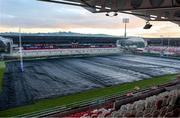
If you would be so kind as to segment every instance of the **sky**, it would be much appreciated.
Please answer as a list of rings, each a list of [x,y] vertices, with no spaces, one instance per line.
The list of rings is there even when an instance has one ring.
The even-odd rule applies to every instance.
[[[145,24],[144,20],[134,16],[124,14],[120,14],[116,17],[109,17],[105,16],[105,13],[101,13],[95,14],[90,12],[85,9],[80,7],[64,5],[51,3],[42,2],[34,0],[0,0],[0,32],[18,32],[19,27],[21,27],[23,32],[31,33],[44,32],[57,32],[61,31],[82,33],[93,34],[106,34],[118,36],[123,36],[124,32],[124,25],[122,22],[122,18],[129,18],[131,22],[127,24],[127,32],[128,36],[152,37],[180,37],[180,27],[176,24],[169,22],[152,22],[153,26],[150,30],[144,30],[143,27]]]

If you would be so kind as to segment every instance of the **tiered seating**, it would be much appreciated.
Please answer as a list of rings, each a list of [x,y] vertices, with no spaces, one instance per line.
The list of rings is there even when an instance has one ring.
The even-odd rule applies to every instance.
[[[179,76],[177,76],[177,81],[176,81],[156,87],[141,91],[142,90],[136,91],[138,92],[124,94],[124,95],[117,99],[116,100],[115,98],[116,102],[110,102],[103,105],[99,108],[93,109],[89,109],[86,111],[72,114],[68,116],[68,118],[72,117],[72,118],[76,117],[77,118],[94,118],[113,117],[180,117],[180,88],[179,90],[180,85]]]
[[[180,117],[180,109],[178,105],[180,101],[180,90],[176,90],[178,89],[168,92],[164,92],[156,96],[155,95],[147,98],[146,99],[137,101],[131,104],[122,105],[119,110],[116,110],[116,111],[112,108],[107,107],[105,108],[96,109],[91,111],[82,112],[70,115],[68,118],[72,117],[81,118],[93,118],[112,117]]]
[[[113,105],[111,102],[110,104],[106,104],[106,105],[99,109],[95,109],[91,110],[90,109],[86,111],[82,112],[75,113],[65,117],[63,118],[93,118],[102,117],[106,117],[110,115],[113,111]]]
[[[178,89],[169,92],[165,92],[160,94],[156,96],[152,96],[147,98],[144,100],[140,100],[135,102],[131,104],[122,105],[120,109],[117,111],[115,111],[109,116],[114,117],[162,117],[167,116],[176,117],[180,116],[180,110],[179,106],[175,106],[179,104],[180,103],[176,103],[179,102],[180,94],[180,90],[176,90]]]
[[[76,117],[87,116],[84,114],[89,114],[89,111],[87,111],[83,112],[85,111],[81,112],[69,115],[70,116],[63,117],[66,118],[71,118]]]
[[[164,51],[171,54],[175,54],[179,55],[180,53],[180,48],[178,47],[170,47],[156,46],[151,46],[144,49],[150,51],[155,52],[159,52],[159,53],[163,51]]]

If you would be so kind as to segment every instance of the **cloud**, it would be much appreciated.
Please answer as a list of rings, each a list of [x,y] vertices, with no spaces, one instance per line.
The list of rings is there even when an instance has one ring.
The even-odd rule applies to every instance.
[[[91,13],[83,8],[79,7],[75,7],[56,4],[40,2],[35,0],[34,1],[20,0],[17,1],[13,0],[9,0],[3,1],[5,0],[0,0],[1,6],[1,14],[5,14],[0,16],[1,22],[1,26],[8,27],[18,27],[16,26],[22,25],[26,28],[59,28],[63,27],[66,29],[70,28],[70,29],[79,27],[80,28],[103,28],[114,29],[118,29],[121,27],[123,27],[122,22],[122,17],[129,17],[129,16],[121,14],[120,13],[118,17],[110,18],[112,17],[106,17],[104,13],[102,14],[95,14]],[[8,18],[4,16],[6,15],[13,16],[15,16],[12,18]],[[132,22],[133,26],[138,23],[136,23]]]
[[[17,27],[22,26],[24,31],[31,32],[41,32],[46,31],[44,32],[56,31],[60,30],[61,31],[72,31],[84,33],[103,33],[117,35],[123,35],[124,29],[124,25],[121,18],[126,17],[130,18],[130,22],[127,26],[129,35],[142,36],[157,36],[161,34],[167,35],[167,32],[169,32],[173,35],[179,36],[178,34],[180,32],[177,26],[170,23],[153,23],[154,27],[150,30],[144,30],[141,28],[145,25],[145,21],[132,15],[128,15],[120,14],[116,17],[108,17],[104,14],[94,14],[80,7],[69,6],[57,4],[49,3],[42,2],[34,0],[0,0],[0,32],[7,31],[12,31],[17,29]]]

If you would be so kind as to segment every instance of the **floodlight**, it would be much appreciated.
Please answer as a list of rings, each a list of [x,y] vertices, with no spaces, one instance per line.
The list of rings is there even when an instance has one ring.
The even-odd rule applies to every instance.
[[[114,16],[118,16],[118,13],[116,12],[115,11]]]
[[[106,16],[109,16],[109,13],[106,13]]]
[[[144,25],[144,29],[151,29],[152,25],[148,22],[150,21],[147,21],[145,27]]]
[[[118,16],[118,13],[116,12],[113,13],[111,12],[112,13],[108,12],[104,15],[111,17]]]

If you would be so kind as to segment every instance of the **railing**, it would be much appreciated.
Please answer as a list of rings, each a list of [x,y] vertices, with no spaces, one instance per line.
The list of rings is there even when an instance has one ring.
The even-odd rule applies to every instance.
[[[55,106],[57,107],[50,108],[43,110],[42,110],[35,112],[28,113],[16,116],[19,117],[42,117],[52,115],[58,113],[64,112],[72,109],[78,107],[80,108],[81,107],[93,105],[96,105],[106,103],[106,101],[112,100],[115,99],[123,99],[123,95],[128,92],[131,90],[127,90],[128,91],[119,92],[110,95],[97,98],[94,98],[78,102],[75,102],[70,104],[59,106]],[[135,93],[144,92],[148,91],[150,89],[148,88],[144,89],[142,89],[137,91],[137,90],[132,91],[132,89],[131,92]],[[170,82],[168,82],[162,85],[159,86],[161,86],[165,85]]]
[[[104,100],[100,98],[95,98],[97,99],[91,100],[91,99],[78,102],[73,102],[75,103],[59,106],[58,106],[51,108],[43,110],[38,111],[36,112],[28,113],[16,116],[19,117],[41,117],[51,115],[57,113],[64,112],[72,109],[76,107],[84,107],[82,106],[97,104],[97,100],[99,102],[100,100],[102,104],[104,101]]]
[[[110,95],[97,98],[94,98],[78,102],[75,102],[70,104],[59,106],[58,106],[51,108],[43,110],[42,110],[35,112],[28,113],[16,116],[19,117],[41,117],[51,115],[53,114],[62,112],[70,110],[76,107],[80,107],[100,104],[105,103],[105,102],[114,98],[117,98],[122,96],[122,94],[128,92],[126,91],[122,92],[121,92],[113,94]]]

